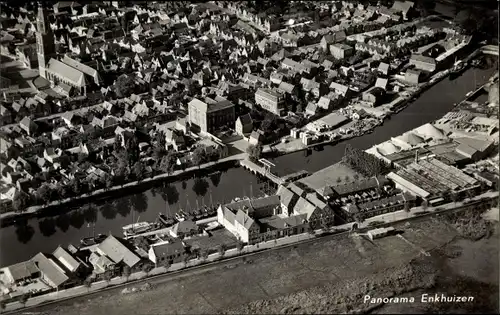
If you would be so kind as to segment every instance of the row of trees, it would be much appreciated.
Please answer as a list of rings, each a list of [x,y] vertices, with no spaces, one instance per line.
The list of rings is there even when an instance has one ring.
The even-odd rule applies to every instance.
[[[367,177],[377,176],[385,174],[391,171],[391,167],[389,164],[366,152],[356,148],[354,148],[350,145],[346,145],[345,151],[342,162],[350,167],[354,170],[358,172]]]
[[[146,170],[146,166],[143,161],[138,160],[138,153],[134,144],[128,144],[125,148],[118,146],[115,149],[115,158],[108,162],[114,174],[106,173],[101,176],[97,176],[87,177],[81,180],[75,178],[64,184],[61,182],[55,185],[45,183],[40,186],[32,196],[22,191],[18,191],[13,198],[12,207],[15,212],[24,212],[30,206],[36,204],[46,204],[52,201],[64,199],[74,196],[78,196],[84,193],[91,193],[97,189],[102,189],[107,190],[116,185],[123,185],[131,180],[142,181],[148,174],[152,176],[156,173],[161,173],[172,174],[176,167],[177,156],[173,151],[159,150],[155,152],[155,162],[152,167],[153,172],[149,173]],[[219,155],[217,152],[209,153],[202,147],[198,147],[192,152],[191,159],[192,165],[200,166],[205,163],[219,159]]]

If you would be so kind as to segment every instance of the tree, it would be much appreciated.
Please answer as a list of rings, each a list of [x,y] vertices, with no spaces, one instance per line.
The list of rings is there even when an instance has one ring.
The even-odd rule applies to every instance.
[[[28,295],[24,293],[20,296],[19,300],[21,304],[22,303],[24,306],[28,300]]]
[[[25,211],[29,203],[29,195],[28,195],[22,191],[18,191],[14,196],[12,203],[12,206],[15,212],[21,213]]]
[[[44,184],[43,184],[37,189],[36,194],[38,199],[45,204],[50,200],[51,193],[51,189],[48,185]]]
[[[310,222],[309,221],[308,226],[307,232],[311,235],[315,235],[315,227],[313,223],[314,222]]]
[[[423,203],[422,201],[421,206],[424,211],[427,210],[428,206],[428,204],[427,200],[423,200]]]
[[[261,124],[260,129],[265,132],[270,132],[272,129],[276,121],[276,118],[274,114],[270,113],[267,113],[265,117]]]
[[[262,152],[262,145],[260,144],[255,145],[251,144],[247,147],[247,153],[249,156],[250,160],[254,161],[254,162],[260,159]]]
[[[410,208],[409,203],[405,201],[404,206],[405,213],[406,212],[410,212]]]
[[[113,179],[111,175],[107,173],[106,172],[102,178],[102,180],[105,186],[106,190],[107,190],[113,186]]]
[[[207,250],[201,250],[200,253],[200,258],[203,260],[201,261],[205,261],[208,258],[209,254]]]
[[[198,147],[192,152],[191,158],[193,165],[198,166],[200,169],[201,165],[201,164],[205,163],[207,159],[205,150],[202,146]]]
[[[353,218],[356,222],[361,223],[364,221],[364,216],[360,213],[358,212],[354,214],[353,217]]]
[[[162,263],[161,265],[166,269],[164,270],[168,270],[170,268],[171,264],[169,260],[165,259]]]
[[[175,165],[175,157],[170,151],[167,155],[162,157],[160,164],[160,170],[165,173],[170,174],[173,172]]]
[[[184,267],[186,267],[190,259],[190,258],[189,254],[185,253],[182,258],[183,259]]]
[[[75,180],[74,179],[71,183],[71,187],[72,191],[76,196],[80,195],[81,191],[81,187],[79,181]]]
[[[141,161],[137,161],[134,165],[133,168],[135,177],[139,182],[143,179],[145,170],[143,163]]]
[[[127,265],[125,265],[122,272],[122,276],[124,276],[125,277],[127,282],[128,282],[128,280],[131,274],[131,268]]]
[[[142,267],[142,271],[146,274],[146,278],[151,270],[152,270],[152,266],[149,264],[144,264]]]
[[[116,93],[118,97],[122,98],[131,95],[134,91],[135,87],[135,83],[133,78],[124,74],[120,76],[119,76],[115,82],[114,87]]]
[[[111,280],[113,275],[111,271],[112,270],[106,270],[103,275],[103,277],[107,284],[109,285],[110,280]]]
[[[222,244],[218,246],[218,253],[219,253],[221,257],[223,257],[226,251],[226,246],[223,244]]]
[[[239,253],[243,250],[244,246],[244,243],[240,240],[238,240],[236,244],[236,248]]]
[[[7,301],[4,300],[0,301],[0,307],[2,311],[5,310],[6,306],[6,302]]]
[[[336,181],[339,185],[342,181],[343,180],[339,177],[337,177]]]

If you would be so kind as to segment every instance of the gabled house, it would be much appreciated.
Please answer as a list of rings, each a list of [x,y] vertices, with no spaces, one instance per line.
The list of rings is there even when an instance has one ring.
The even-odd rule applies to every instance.
[[[181,262],[185,253],[185,247],[181,241],[174,241],[172,242],[165,242],[154,244],[149,248],[148,255],[149,260],[153,262],[156,266],[161,265],[165,262],[171,264]]]
[[[38,127],[36,123],[32,121],[29,117],[25,117],[20,121],[19,125],[21,129],[25,131],[28,135],[32,135],[37,131]]]
[[[235,130],[238,134],[243,135],[245,135],[251,133],[253,129],[253,121],[250,115],[251,114],[247,114],[240,116],[236,121],[235,126]]]

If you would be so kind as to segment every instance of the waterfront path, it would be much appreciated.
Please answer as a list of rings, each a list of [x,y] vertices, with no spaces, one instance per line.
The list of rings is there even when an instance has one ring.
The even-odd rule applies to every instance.
[[[148,282],[153,282],[157,279],[174,279],[175,277],[191,275],[205,271],[214,267],[216,263],[226,264],[242,255],[246,256],[257,255],[264,250],[270,250],[283,247],[292,246],[311,240],[325,232],[337,232],[337,234],[327,236],[327,238],[346,237],[352,228],[353,222],[342,226],[332,227],[329,231],[317,230],[313,233],[307,233],[295,235],[253,245],[247,245],[240,251],[234,248],[227,250],[223,255],[216,253],[209,255],[206,260],[194,259],[186,262],[172,264],[168,269],[161,267],[155,268],[148,273],[142,271],[131,274],[128,278],[122,277],[113,278],[109,282],[103,281],[93,283],[90,287],[80,286],[31,298],[24,305],[16,301],[6,305],[5,311],[14,311],[25,307],[32,309],[40,306],[40,304],[46,305],[53,304],[76,297],[105,290],[133,284],[138,285]],[[357,229],[364,230],[369,229],[375,221],[385,225],[419,219],[437,214],[440,214],[467,209],[471,204],[476,205],[482,197],[487,206],[497,206],[499,193],[490,191],[467,200],[454,203],[450,203],[436,207],[430,207],[424,210],[420,207],[416,207],[407,212],[403,210],[370,218],[359,224]],[[224,261],[218,262],[224,257]],[[182,272],[180,270],[190,268]]]
[[[41,210],[50,206],[57,206],[91,197],[96,197],[103,194],[142,184],[153,181],[162,180],[175,177],[183,174],[212,167],[216,165],[232,161],[240,161],[245,159],[248,155],[245,153],[239,153],[227,157],[214,162],[210,162],[197,166],[190,167],[183,170],[177,170],[170,174],[165,173],[141,180],[140,182],[135,181],[127,183],[123,185],[118,185],[111,187],[107,190],[101,189],[96,190],[91,193],[86,193],[79,196],[51,202],[45,205],[32,206],[22,213],[18,213],[13,211],[0,214],[0,220],[1,220],[27,214],[34,214]]]

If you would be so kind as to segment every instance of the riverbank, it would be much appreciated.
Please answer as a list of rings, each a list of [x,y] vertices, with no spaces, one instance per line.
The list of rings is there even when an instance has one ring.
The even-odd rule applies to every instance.
[[[431,77],[429,82],[422,83],[416,89],[406,96],[400,96],[395,100],[387,104],[380,105],[378,108],[382,109],[386,114],[380,117],[377,124],[372,126],[371,127],[349,135],[345,135],[338,139],[334,139],[316,143],[307,146],[302,144],[301,139],[297,139],[291,140],[299,143],[300,144],[290,143],[282,144],[282,146],[279,144],[275,146],[265,146],[262,152],[273,157],[314,149],[315,147],[329,146],[333,146],[341,142],[354,138],[363,136],[374,131],[379,126],[383,125],[384,121],[390,119],[392,115],[396,114],[403,110],[422,93],[445,78],[450,74],[450,70],[448,69],[437,73]],[[386,109],[387,106],[391,107]]]
[[[186,168],[185,170],[179,170],[175,171],[171,174],[164,173],[139,181],[135,181],[120,185],[116,185],[107,189],[100,189],[96,190],[91,193],[86,193],[79,196],[51,202],[44,205],[31,206],[22,213],[14,212],[13,211],[0,214],[0,226],[4,227],[14,223],[18,219],[28,219],[40,215],[52,215],[64,208],[67,210],[83,205],[89,202],[111,198],[129,193],[136,193],[142,189],[145,190],[162,182],[169,182],[181,180],[195,173],[206,171],[213,171],[219,168],[224,169],[238,166],[239,161],[246,158],[247,153],[240,153],[222,159],[217,161],[203,164],[199,166]]]
[[[103,281],[92,284],[89,288],[82,286],[56,292],[50,294],[29,299],[25,305],[17,302],[10,303],[6,305],[6,311],[12,311],[24,308],[24,306],[34,309],[45,308],[51,308],[51,314],[55,305],[49,306],[38,305],[47,301],[50,304],[58,303],[53,300],[68,300],[71,306],[71,299],[80,296],[86,300],[91,292],[103,294],[102,290],[108,290],[114,294],[119,294],[115,298],[119,297],[120,292],[116,290],[122,290],[127,281],[131,281],[134,283],[128,285],[139,285],[147,281],[158,281],[173,280],[173,277],[187,277],[191,275],[203,276],[208,271],[230,265],[237,261],[249,261],[257,259],[263,255],[267,255],[265,249],[274,249],[275,251],[268,251],[271,255],[275,256],[286,247],[291,248],[292,252],[299,247],[312,249],[315,261],[328,261],[328,265],[332,263],[330,257],[337,257],[347,255],[357,261],[360,253],[362,260],[372,255],[366,255],[366,250],[355,241],[353,246],[344,242],[350,239],[347,231],[351,229],[351,224],[345,226],[333,228],[329,231],[338,234],[326,236],[323,230],[318,230],[313,234],[303,234],[281,238],[275,241],[264,242],[258,245],[246,246],[240,251],[236,249],[229,249],[224,254],[214,253],[206,260],[194,259],[185,263],[179,263],[171,265],[168,270],[162,267],[155,268],[147,274],[141,271],[133,274],[127,279],[123,277],[117,277],[108,282]],[[426,213],[422,214],[420,208],[411,209],[409,212],[401,211],[396,215],[392,214],[384,214],[377,217],[371,218],[360,224],[360,228],[359,232],[373,228],[373,223],[392,224],[398,223],[400,228],[405,228],[400,223],[412,220],[412,226],[419,225],[419,221],[425,216],[429,217],[437,213],[452,212],[464,209],[461,202],[460,203],[443,205],[439,208],[435,208],[429,207]],[[425,246],[435,246],[435,240],[432,236],[438,236],[437,232],[443,232],[443,229],[438,229],[430,235],[432,240],[426,239],[425,244],[415,240],[410,238],[413,244],[417,244],[425,248],[415,250],[412,246],[408,246],[405,242],[398,242],[397,250],[393,252],[393,246],[384,246],[378,249],[388,253],[386,249],[391,248],[390,255],[394,255],[395,260],[390,262],[398,261],[402,258],[398,255],[408,254],[407,251],[411,251],[412,255],[431,250]],[[326,255],[321,251],[318,250],[317,245],[326,242],[335,242],[335,246],[330,246],[331,250],[336,251],[335,255]],[[422,229],[426,229],[420,234],[429,237],[428,224],[420,222]],[[338,271],[346,268],[341,268],[332,273],[332,280],[338,279],[343,277]],[[489,192],[482,195],[495,199],[498,197],[498,192]],[[265,276],[269,279],[274,279],[266,274],[261,272],[257,272],[250,276],[255,277]],[[373,256],[375,260],[379,257],[384,257],[383,261],[387,264],[386,255],[379,253]],[[179,271],[188,267],[193,267],[186,270],[182,273],[164,274],[168,271]],[[196,281],[197,285],[205,284],[211,286],[213,282],[204,282]],[[216,262],[221,259],[225,260],[218,263],[203,265],[209,262]],[[276,266],[276,260],[272,260],[275,268],[281,268],[279,264]],[[415,231],[412,227],[412,230],[407,232],[412,236]],[[366,249],[369,253],[374,247],[369,246]],[[313,276],[308,272],[299,276]],[[140,279],[155,275],[155,277],[145,280]],[[443,235],[439,233],[439,240],[443,241]],[[295,268],[295,273],[299,269],[301,273],[303,268]],[[219,273],[209,272],[210,274],[221,275]],[[182,287],[179,292],[184,292],[184,285]],[[270,296],[264,296],[257,299],[268,298]],[[473,199],[477,200],[483,196],[478,196]],[[302,246],[306,243],[310,243],[310,246]],[[431,225],[437,223],[434,221],[430,221]],[[314,236],[325,236],[318,239]],[[405,232],[405,238],[410,237]],[[206,290],[207,295],[212,290]],[[336,261],[344,264],[344,260],[340,261]],[[349,266],[356,266],[354,262]],[[234,284],[234,282],[230,281],[226,283]],[[110,286],[117,286],[114,288],[107,288]],[[374,267],[371,263],[366,265]],[[221,269],[234,269],[225,267]],[[171,296],[171,294],[165,294],[164,296]],[[251,268],[252,264],[245,267]],[[291,282],[285,280],[285,284]],[[295,279],[295,276],[288,279]],[[325,276],[322,272],[320,276]],[[134,297],[129,295],[130,299]]]

